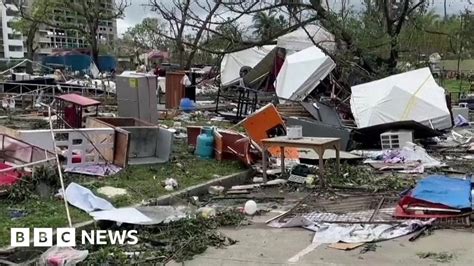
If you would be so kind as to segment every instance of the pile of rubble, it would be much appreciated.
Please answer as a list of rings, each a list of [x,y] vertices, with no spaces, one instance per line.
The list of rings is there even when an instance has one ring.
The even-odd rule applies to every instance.
[[[162,224],[170,225],[190,219],[217,217],[229,208],[250,216],[272,209],[281,209],[282,213],[266,222],[272,228],[301,227],[315,232],[313,242],[303,253],[289,260],[294,262],[319,245],[326,244],[338,249],[354,249],[366,243],[390,239],[413,233],[413,241],[426,230],[471,226],[472,202],[472,161],[474,157],[474,135],[467,107],[449,107],[444,89],[437,85],[428,68],[414,70],[352,87],[349,91],[335,81],[334,72],[336,65],[330,57],[309,42],[300,47],[293,47],[282,39],[280,45],[249,49],[224,57],[221,73],[221,85],[217,90],[217,98],[200,106],[182,95],[187,83],[182,73],[176,75],[176,84],[167,76],[165,95],[167,108],[158,112],[159,80],[151,73],[127,72],[117,77],[115,92],[117,96],[117,117],[99,116],[100,101],[75,94],[55,96],[55,104],[47,105],[49,123],[48,129],[34,130],[16,130],[0,127],[2,157],[5,163],[1,165],[0,185],[12,186],[32,172],[31,166],[44,163],[57,164],[59,171],[105,177],[114,175],[130,165],[154,165],[169,162],[175,143],[184,141],[195,156],[205,160],[235,160],[253,170],[251,176],[239,184],[225,185],[215,184],[207,186],[205,194],[187,195],[185,206],[140,206],[117,208],[106,199],[97,196],[90,190],[74,182],[61,189],[57,196],[73,206],[87,213],[96,221],[110,221],[119,226],[138,226],[155,238]],[[76,251],[70,250],[63,254],[55,246],[42,256],[45,261]],[[175,179],[167,177],[163,185],[166,191],[175,191],[179,185]],[[101,193],[113,196],[126,194],[122,188],[105,187]],[[161,262],[170,260],[166,250],[179,251],[176,247],[168,247],[156,254]],[[221,238],[212,233],[218,240],[209,244],[216,246],[233,243],[231,239]],[[87,253],[76,253],[78,261],[86,259]],[[199,90],[214,92],[214,84]],[[171,92],[170,86],[180,87],[180,93]],[[209,226],[193,221],[193,226]],[[229,112],[220,112],[223,104]],[[210,104],[214,111],[202,106]],[[206,247],[199,245],[196,249],[201,251]],[[253,66],[242,69],[247,63]]]

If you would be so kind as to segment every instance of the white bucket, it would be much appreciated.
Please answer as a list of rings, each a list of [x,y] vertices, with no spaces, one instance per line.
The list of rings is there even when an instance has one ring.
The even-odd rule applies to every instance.
[[[287,126],[287,137],[291,139],[299,139],[303,137],[302,130],[302,126],[298,125],[294,126]]]

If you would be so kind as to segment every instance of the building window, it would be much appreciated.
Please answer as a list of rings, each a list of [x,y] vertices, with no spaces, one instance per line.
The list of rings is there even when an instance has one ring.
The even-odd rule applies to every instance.
[[[15,17],[19,15],[19,11],[16,11],[10,8],[7,8],[6,13],[7,16],[10,16]]]
[[[10,34],[9,32],[8,37],[8,39],[13,40],[20,40],[22,39],[22,35],[18,34]]]
[[[23,47],[21,46],[19,46],[9,45],[9,51],[12,52],[21,52],[23,51]]]

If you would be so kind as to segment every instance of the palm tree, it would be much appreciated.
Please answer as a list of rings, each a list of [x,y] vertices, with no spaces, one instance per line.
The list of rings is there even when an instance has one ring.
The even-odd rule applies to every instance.
[[[271,38],[278,32],[282,30],[287,22],[283,15],[276,16],[273,12],[265,13],[267,12],[259,12],[254,15],[253,20],[254,26],[252,27],[256,29],[252,32],[257,35],[258,35],[261,40],[266,40]]]

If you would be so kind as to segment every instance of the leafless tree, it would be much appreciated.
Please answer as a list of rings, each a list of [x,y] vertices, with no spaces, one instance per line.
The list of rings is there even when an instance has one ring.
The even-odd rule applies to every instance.
[[[210,23],[221,6],[223,0],[218,0],[212,1],[208,0],[204,1],[178,0],[167,1],[155,0],[150,0],[149,4],[152,8],[164,21],[168,21],[169,29],[156,29],[156,33],[161,35],[174,42],[177,55],[180,65],[186,68],[190,67],[198,46],[202,38],[210,26]],[[204,14],[204,18],[195,13],[199,11]],[[186,51],[189,46],[189,52],[186,57]]]
[[[181,65],[186,68],[190,67],[195,54],[199,51],[207,52],[213,54],[221,54],[233,52],[255,46],[259,46],[271,43],[278,37],[296,29],[302,25],[317,20],[314,17],[300,21],[299,23],[293,24],[273,34],[264,39],[256,40],[250,37],[244,38],[238,40],[238,45],[233,45],[228,49],[214,49],[208,46],[203,36],[213,36],[229,42],[235,44],[236,40],[231,36],[224,34],[218,30],[219,26],[237,23],[259,12],[266,11],[271,9],[288,14],[288,10],[297,10],[301,7],[310,7],[310,5],[302,3],[302,1],[271,1],[267,0],[259,1],[231,0],[172,0],[168,1],[164,0],[149,0],[149,5],[164,21],[168,21],[169,29],[156,29],[156,33],[161,35],[174,42],[178,59]]]

